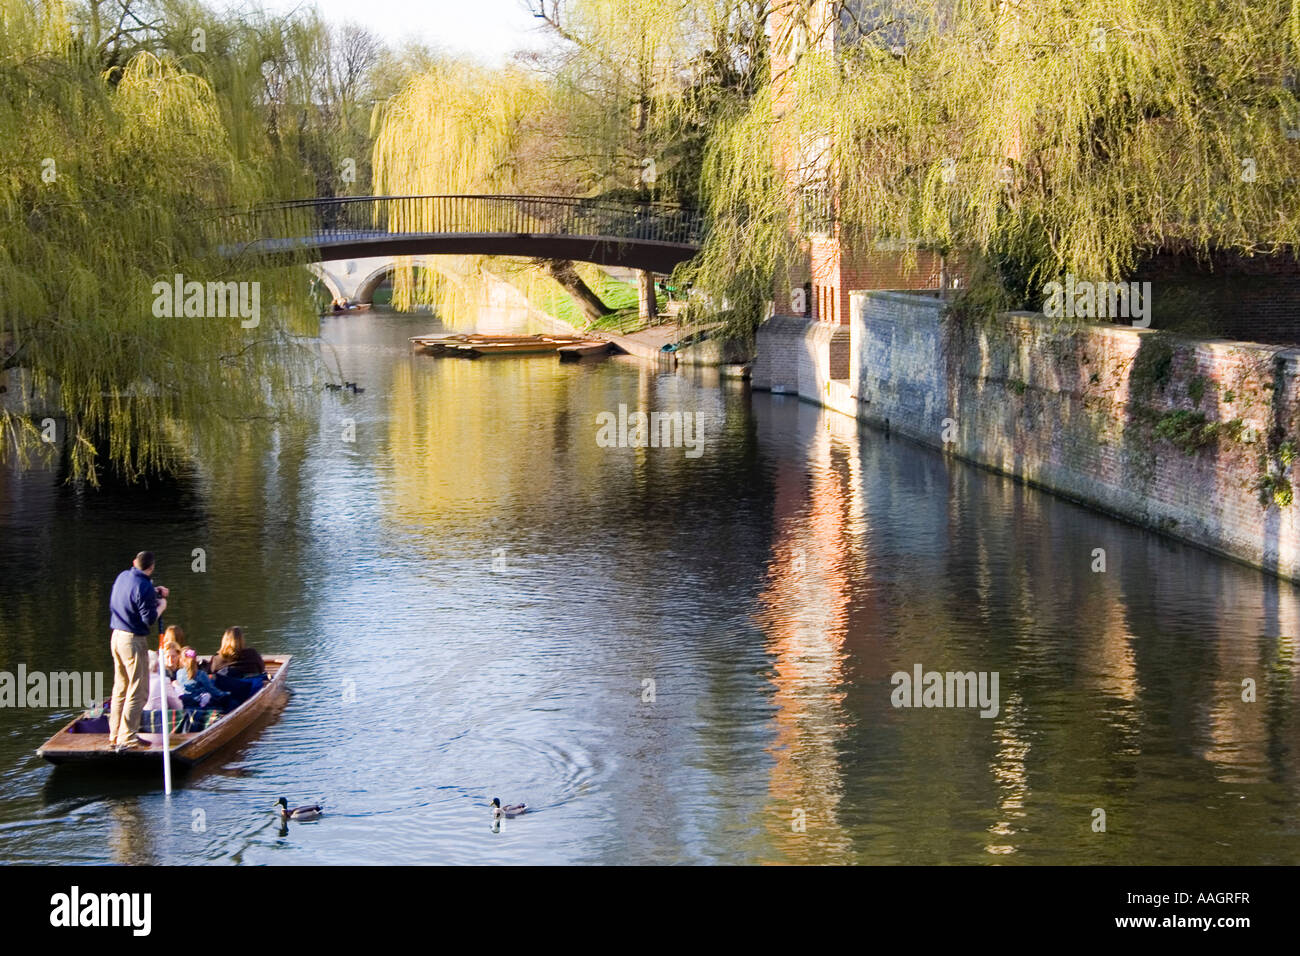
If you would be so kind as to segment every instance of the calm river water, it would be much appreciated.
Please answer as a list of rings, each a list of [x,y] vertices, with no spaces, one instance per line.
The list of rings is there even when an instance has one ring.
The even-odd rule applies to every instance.
[[[0,670],[102,670],[111,685],[106,604],[112,578],[141,547],[158,552],[158,581],[174,589],[171,613],[204,654],[215,650],[223,627],[238,622],[261,651],[293,653],[292,698],[274,723],[190,775],[168,802],[157,779],[109,779],[49,768],[32,752],[69,714],[21,708],[0,709],[0,860],[22,862],[390,864],[455,862],[1300,863],[1296,588],[1136,529],[785,397],[750,393],[739,383],[651,370],[625,359],[568,367],[549,357],[464,361],[410,355],[406,336],[428,330],[429,320],[378,314],[327,320],[324,337],[363,394],[323,393],[316,416],[166,489],[76,492],[48,473],[0,473]],[[695,413],[704,424],[704,453],[597,446],[595,416],[620,406]],[[999,714],[989,719],[970,708],[894,708],[892,673],[924,669],[998,672]],[[294,802],[324,801],[326,817],[281,831],[268,809],[280,795]],[[535,809],[493,833],[488,803],[494,795]],[[191,571],[192,549],[206,550],[206,572]],[[1093,548],[1105,548],[1107,571],[1093,573]]]

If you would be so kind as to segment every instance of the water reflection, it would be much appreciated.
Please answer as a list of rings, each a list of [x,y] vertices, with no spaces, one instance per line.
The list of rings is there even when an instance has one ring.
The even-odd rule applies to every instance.
[[[649,368],[626,360],[562,367],[550,357],[471,362],[411,356],[406,337],[429,330],[422,321],[378,314],[326,320],[324,333],[343,374],[366,392],[319,394],[309,419],[247,434],[244,446],[168,484],[91,492],[59,485],[56,472],[0,475],[0,669],[107,668],[103,607],[111,578],[148,537],[174,598],[174,618],[206,652],[230,623],[240,623],[263,650],[294,653],[293,697],[279,718],[187,781],[168,805],[157,783],[54,774],[31,754],[66,714],[0,710],[0,859],[19,861],[294,863],[552,862],[1207,863],[1296,862],[1300,847],[1296,814],[1297,589],[781,396],[750,395],[740,383]],[[891,674],[924,669],[999,673],[999,715],[986,720],[973,708],[894,708]],[[597,446],[595,415],[619,408],[692,412],[702,419],[706,452]],[[279,830],[268,808],[278,796],[328,806],[320,824]],[[537,808],[494,833],[487,805],[493,796]],[[206,571],[190,570],[193,548],[205,549]],[[1106,571],[1091,570],[1096,548],[1106,550]],[[1092,830],[1095,809],[1106,811],[1106,833]],[[1241,700],[1246,678],[1255,680],[1256,700]]]
[[[774,759],[768,790],[773,806],[768,825],[771,839],[787,861],[847,862],[851,857],[852,839],[839,825],[838,808],[844,791],[838,754],[845,721],[843,682],[844,645],[848,625],[850,548],[854,545],[848,534],[853,502],[844,480],[844,462],[857,459],[855,429],[835,439],[827,429],[815,429],[808,438],[804,457],[778,461],[773,471],[774,528],[767,586],[760,595],[757,619],[767,638],[766,648],[773,661],[774,740],[769,750]]]

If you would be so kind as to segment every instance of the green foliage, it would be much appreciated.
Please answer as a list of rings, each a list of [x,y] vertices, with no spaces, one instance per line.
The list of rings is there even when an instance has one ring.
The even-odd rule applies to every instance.
[[[794,190],[819,181],[829,184],[838,213],[838,234],[856,245],[885,238],[914,249],[981,253],[1013,302],[1031,302],[1044,281],[1068,273],[1099,280],[1119,279],[1153,248],[1197,254],[1214,249],[1254,252],[1294,249],[1300,241],[1300,181],[1294,175],[1300,112],[1291,70],[1300,33],[1300,5],[1246,0],[1045,0],[1029,3],[901,0],[876,16],[874,6],[831,4],[832,10],[867,10],[857,43],[815,44],[771,79],[775,94],[755,96],[750,120],[720,134],[713,146],[722,155],[704,171],[711,218],[740,224],[719,234],[723,250],[749,245],[770,255],[784,231],[798,231],[790,198],[785,222],[745,214],[747,184],[775,151],[787,154],[780,176]],[[742,281],[749,261],[720,254],[708,259],[699,282],[715,288]],[[784,258],[770,256],[775,282],[785,284]]]
[[[549,108],[550,89],[522,70],[512,68],[489,70],[467,61],[447,59],[411,78],[404,88],[384,105],[374,146],[375,195],[403,195],[473,193],[512,193],[526,191],[530,173],[521,158],[531,151],[530,139],[538,135],[530,120]]]
[[[564,157],[581,190],[612,198],[649,198],[697,206],[706,145],[720,122],[739,111],[761,86],[766,75],[768,44],[764,23],[770,7],[767,0],[704,0],[686,5],[677,0],[532,0],[531,5],[563,43],[552,59],[543,65],[553,77],[559,107],[550,124],[555,134],[555,152]],[[647,161],[653,162],[656,175],[651,183],[645,175]]]
[[[64,6],[31,0],[0,0],[0,263],[0,364],[24,386],[0,412],[0,455],[21,460],[49,451],[29,413],[59,411],[68,417],[58,432],[71,476],[93,480],[106,464],[129,476],[170,468],[200,445],[217,450],[237,444],[242,431],[292,410],[294,387],[308,361],[297,337],[316,328],[301,272],[226,261],[215,250],[238,237],[216,212],[283,195],[281,177],[299,168],[293,160],[282,161],[274,145],[247,130],[257,104],[232,98],[232,90],[251,90],[262,65],[256,58],[238,83],[231,66],[219,89],[167,50],[166,30],[134,33],[128,60],[108,54],[112,70],[101,73],[107,47],[98,41],[94,22],[76,21]],[[187,281],[259,282],[260,320],[256,328],[243,328],[238,318],[155,318],[153,285],[181,273]]]
[[[784,273],[798,251],[788,228],[786,206],[788,199],[777,176],[770,150],[750,151],[743,145],[770,134],[771,90],[759,95],[746,113],[722,121],[706,152],[701,180],[709,229],[707,240],[699,256],[677,269],[672,280],[679,286],[689,283],[707,294],[707,300],[691,303],[696,310],[725,313],[726,323],[720,337],[750,338],[762,317],[766,302],[771,298],[774,276]]]
[[[1142,399],[1150,397],[1156,390],[1163,391],[1171,377],[1174,354],[1174,346],[1167,336],[1159,334],[1143,336],[1137,355],[1134,359],[1129,378],[1130,391],[1135,398]]]
[[[1292,486],[1288,478],[1280,474],[1265,473],[1258,479],[1256,487],[1259,494],[1260,503],[1266,507],[1271,502],[1275,504],[1280,508],[1291,506],[1294,497]]]
[[[1157,420],[1154,429],[1156,435],[1172,443],[1186,454],[1194,454],[1202,448],[1216,442],[1222,429],[1221,423],[1208,421],[1204,413],[1185,410],[1174,410],[1166,413]]]
[[[1203,376],[1198,375],[1192,377],[1189,381],[1187,388],[1189,396],[1193,403],[1198,408],[1205,392],[1207,381]]]

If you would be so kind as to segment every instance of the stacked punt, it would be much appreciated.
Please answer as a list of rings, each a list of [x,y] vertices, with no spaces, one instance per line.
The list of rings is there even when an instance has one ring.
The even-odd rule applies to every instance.
[[[562,360],[574,360],[593,355],[606,354],[610,348],[607,342],[560,335],[503,335],[472,333],[420,336],[411,338],[412,347],[419,353],[443,357],[459,357],[476,358],[485,356],[550,353],[557,352]]]

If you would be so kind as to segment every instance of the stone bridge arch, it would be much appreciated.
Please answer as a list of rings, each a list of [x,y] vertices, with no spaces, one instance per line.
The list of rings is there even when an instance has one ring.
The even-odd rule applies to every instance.
[[[333,297],[340,297],[357,304],[368,304],[372,302],[374,292],[384,279],[392,275],[396,268],[396,258],[392,256],[376,256],[363,258],[332,260],[312,263],[309,267]],[[431,259],[417,256],[411,258],[416,267],[442,272]]]

